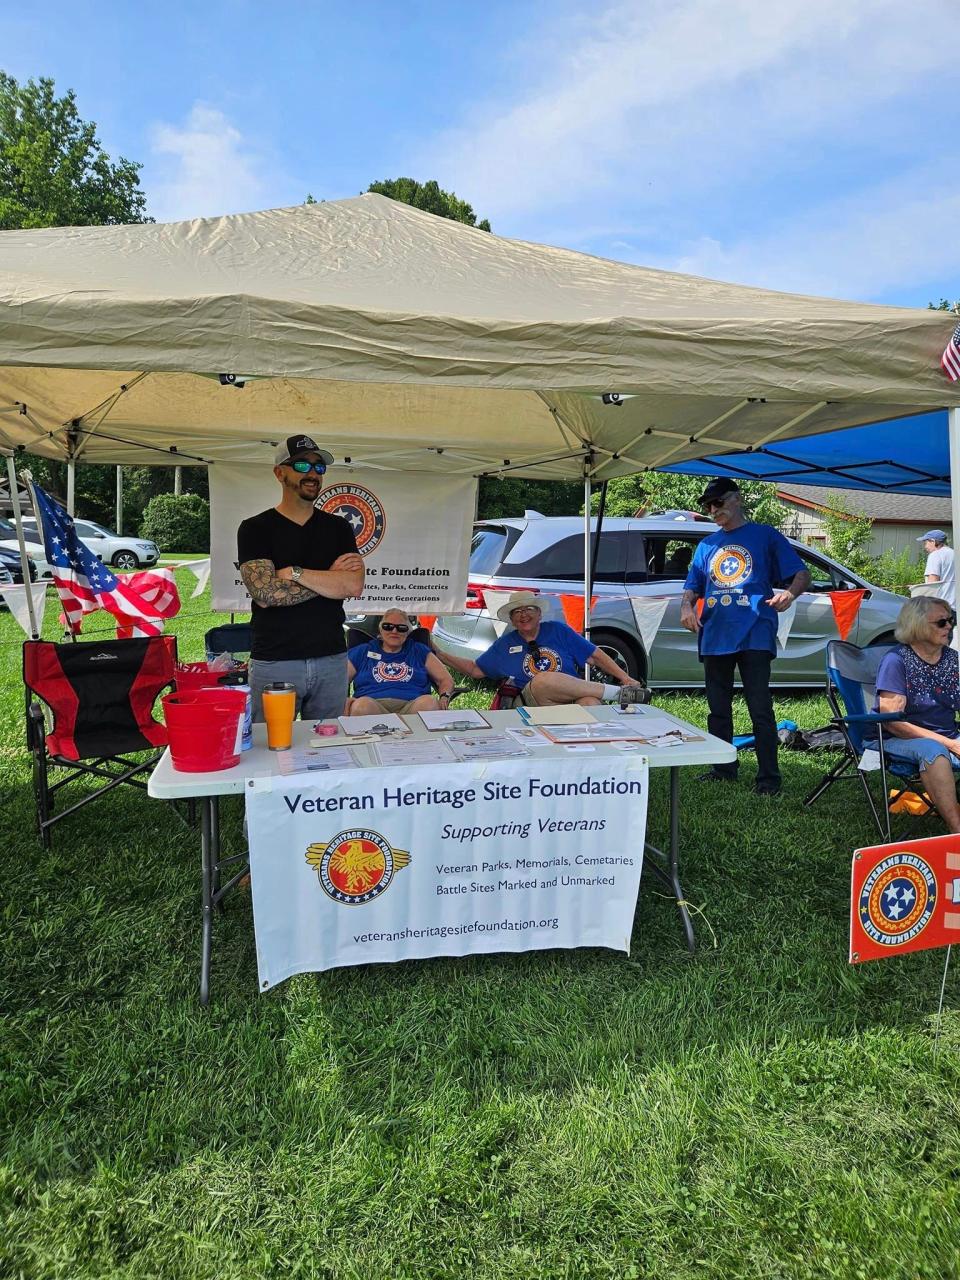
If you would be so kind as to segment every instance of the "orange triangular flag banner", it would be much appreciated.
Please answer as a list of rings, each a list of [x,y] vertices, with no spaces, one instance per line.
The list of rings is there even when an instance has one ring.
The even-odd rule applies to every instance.
[[[577,632],[582,635],[584,630],[584,622],[585,616],[584,599],[582,595],[565,594],[560,596],[564,617],[567,625]],[[597,597],[592,596],[590,607],[592,611],[596,604]]]
[[[703,597],[699,597],[696,602],[696,612],[698,619],[702,616],[703,611],[705,602]]]
[[[830,599],[838,630],[841,640],[846,640],[859,610],[860,605],[865,594],[865,590],[849,590],[830,593]]]
[[[419,625],[428,631],[432,631],[437,619],[437,615],[430,615],[418,614],[418,619]]]

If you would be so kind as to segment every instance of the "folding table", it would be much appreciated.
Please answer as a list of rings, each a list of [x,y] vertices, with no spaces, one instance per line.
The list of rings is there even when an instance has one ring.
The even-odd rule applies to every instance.
[[[278,754],[267,749],[265,725],[254,725],[253,746],[234,768],[210,773],[184,773],[173,769],[168,749],[150,777],[148,793],[159,800],[199,800],[201,820],[201,871],[202,939],[200,994],[202,1004],[208,1003],[214,910],[221,909],[224,898],[246,873],[246,853],[223,857],[220,847],[219,797],[243,792],[249,779],[279,774]],[[695,933],[680,881],[679,769],[690,766],[707,767],[736,760],[735,748],[657,707],[642,707],[628,720],[608,705],[590,708],[597,720],[615,719],[641,728],[646,715],[666,720],[692,737],[672,746],[642,746],[651,768],[669,769],[669,816],[667,845],[663,849],[647,840],[644,864],[674,898],[679,910],[689,952],[696,951]],[[482,711],[494,730],[502,732],[506,727],[524,727],[517,711]],[[567,748],[546,742],[532,748],[532,759],[564,758]],[[294,747],[306,745],[313,736],[311,722],[297,722],[294,727]],[[376,765],[370,745],[360,743],[352,748],[361,765]],[[417,738],[429,735],[418,716],[403,717]],[[619,755],[617,749],[597,743],[597,755]],[[337,740],[341,746],[352,746],[350,738],[341,733]],[[222,879],[224,870],[241,864],[226,881]]]

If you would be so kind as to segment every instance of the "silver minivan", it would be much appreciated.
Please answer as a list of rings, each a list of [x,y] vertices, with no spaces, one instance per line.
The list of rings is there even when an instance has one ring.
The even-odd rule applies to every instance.
[[[680,626],[680,600],[688,566],[700,539],[718,530],[716,525],[685,513],[664,516],[604,519],[595,562],[591,638],[633,676],[642,676],[651,686],[676,688],[704,686],[695,636]],[[466,611],[438,618],[433,632],[440,649],[474,659],[498,638],[493,619],[486,606],[485,592],[533,589],[550,601],[544,615],[562,618],[558,595],[582,593],[584,570],[584,526],[582,517],[544,517],[528,511],[523,518],[490,519],[474,525]],[[832,592],[862,588],[866,593],[847,640],[862,646],[893,641],[893,627],[905,598],[877,587],[823,554],[790,540],[811,573],[811,589],[801,597],[786,645],[772,666],[772,684],[792,687],[823,686],[825,679],[825,645],[838,634],[830,598]],[[650,653],[643,647],[630,596],[668,597],[668,604]]]

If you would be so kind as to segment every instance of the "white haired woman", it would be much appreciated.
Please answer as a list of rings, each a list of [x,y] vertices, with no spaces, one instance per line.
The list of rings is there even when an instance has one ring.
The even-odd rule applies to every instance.
[[[957,800],[955,771],[960,769],[960,736],[955,715],[960,707],[960,670],[957,651],[948,648],[957,619],[948,602],[938,598],[918,597],[907,601],[899,612],[895,632],[899,645],[882,659],[878,672],[875,710],[885,713],[903,712],[903,718],[884,725],[884,746],[888,756],[908,760],[918,767],[925,788],[950,832],[960,833],[960,807]]]

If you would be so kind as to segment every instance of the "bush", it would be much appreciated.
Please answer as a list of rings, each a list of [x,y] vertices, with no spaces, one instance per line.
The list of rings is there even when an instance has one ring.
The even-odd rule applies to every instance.
[[[210,542],[209,521],[209,504],[207,500],[194,494],[161,494],[152,498],[146,506],[139,530],[141,536],[153,540],[164,554],[196,553],[209,551]]]
[[[923,581],[924,571],[924,560],[918,560],[910,548],[905,548],[898,554],[891,549],[868,562],[864,576],[875,585],[900,594],[909,595],[908,588],[911,584]]]

